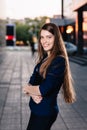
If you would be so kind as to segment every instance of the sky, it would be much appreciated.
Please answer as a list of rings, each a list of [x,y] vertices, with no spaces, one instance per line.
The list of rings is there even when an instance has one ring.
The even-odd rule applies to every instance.
[[[6,5],[5,7],[6,1],[4,0],[0,0],[0,19],[5,19],[6,15],[5,16],[6,10]]]
[[[53,15],[57,15],[61,14],[61,0],[5,0],[6,2],[6,17],[20,19],[27,17],[34,18],[34,17],[45,16],[52,17]]]

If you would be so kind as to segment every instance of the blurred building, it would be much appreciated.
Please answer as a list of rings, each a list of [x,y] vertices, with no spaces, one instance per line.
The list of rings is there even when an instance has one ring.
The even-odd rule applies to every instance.
[[[60,16],[59,14],[59,16],[55,18],[56,17],[50,18],[50,22],[54,23],[58,26],[60,30],[64,41],[72,42],[74,45],[75,41],[75,19],[73,18],[68,18],[64,16],[63,17],[62,19],[62,15]]]
[[[58,26],[60,30],[64,41],[73,42],[71,43],[75,44],[75,39],[76,41],[75,34],[75,17],[73,12],[72,11],[73,9],[72,4],[72,0],[61,0],[61,15],[54,15],[53,18],[50,19],[50,22],[54,23]]]
[[[75,20],[75,44],[77,45],[78,49],[78,53],[81,54],[83,53],[83,47],[86,46],[87,48],[87,0],[72,0],[66,1],[68,0],[62,0],[64,4],[64,16],[66,16],[70,18],[74,18]]]
[[[78,52],[81,53],[83,52],[83,47],[86,46],[87,46],[87,0],[73,0],[73,11],[76,12],[76,42],[78,46]]]
[[[68,0],[61,0],[61,15],[54,15],[53,18],[50,19],[50,22],[54,23],[58,26],[59,26],[61,33],[63,37],[64,42],[65,41],[72,42],[74,45],[76,40],[75,33],[75,15],[72,10],[73,10],[72,1],[73,0],[66,1]]]
[[[4,46],[5,44],[5,25],[6,11],[5,12],[6,8],[5,3],[6,5],[5,0],[0,0],[0,46]]]
[[[86,46],[87,46],[87,0],[61,0],[61,16],[62,17],[58,16],[57,15],[50,19],[50,21],[54,23],[59,26],[61,32],[63,36],[63,38],[66,42],[67,41],[71,42],[77,45],[78,49],[78,53],[81,54],[83,53],[83,47]]]

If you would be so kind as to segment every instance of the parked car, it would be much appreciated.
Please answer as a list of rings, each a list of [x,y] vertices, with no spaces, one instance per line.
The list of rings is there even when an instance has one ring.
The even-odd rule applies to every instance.
[[[22,41],[16,41],[16,45],[19,46],[23,46],[24,44],[24,42]]]
[[[77,46],[70,42],[66,42],[65,40],[64,44],[65,42],[65,45],[68,55],[72,55],[76,54],[77,50]]]
[[[87,54],[87,47],[85,47],[83,48],[84,54]]]

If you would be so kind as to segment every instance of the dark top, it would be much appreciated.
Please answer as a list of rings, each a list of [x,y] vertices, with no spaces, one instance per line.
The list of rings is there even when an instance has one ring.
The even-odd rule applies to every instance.
[[[43,98],[41,102],[38,104],[35,103],[31,97],[30,100],[29,105],[32,112],[37,115],[50,115],[57,114],[59,110],[57,102],[57,96],[59,92],[59,91],[64,79],[65,61],[65,59],[63,57],[59,56],[57,56],[52,62],[49,67],[47,71],[46,77],[44,80],[43,78],[39,73],[39,69],[42,63],[42,62],[39,63],[35,66],[34,71],[31,77],[30,78],[29,83],[32,85],[39,85],[39,87],[41,94]]]

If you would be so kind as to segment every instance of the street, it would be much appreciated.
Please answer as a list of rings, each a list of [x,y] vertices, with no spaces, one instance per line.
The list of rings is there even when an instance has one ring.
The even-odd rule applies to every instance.
[[[18,49],[13,50],[5,49],[6,50],[0,51],[0,130],[26,130],[26,129],[30,114],[30,110],[28,106],[29,98],[29,97],[25,95],[22,91],[23,86],[28,82],[30,76],[31,76],[36,60],[36,56],[32,57],[32,55],[29,49],[24,50]],[[65,103],[61,94],[59,94],[58,101],[60,112],[55,123],[53,124],[52,129],[53,130],[87,130],[87,65],[83,66],[79,64],[73,63],[75,62],[70,61],[70,65],[74,81],[74,85],[76,92],[77,97],[77,101],[73,104],[67,104]]]

